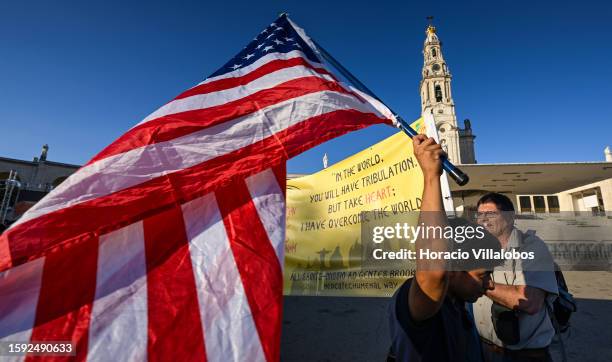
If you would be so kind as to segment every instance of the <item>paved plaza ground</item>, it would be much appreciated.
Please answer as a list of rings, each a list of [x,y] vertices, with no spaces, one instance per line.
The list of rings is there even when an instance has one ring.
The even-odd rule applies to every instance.
[[[384,361],[390,343],[387,320],[387,298],[346,298],[324,297],[285,297],[281,358],[285,361]],[[612,358],[612,272],[588,272],[566,271],[564,273],[571,291],[577,299],[579,311],[572,317],[572,326],[569,334],[563,334],[569,361],[582,361],[609,362]],[[558,342],[552,346],[554,361],[561,361]]]

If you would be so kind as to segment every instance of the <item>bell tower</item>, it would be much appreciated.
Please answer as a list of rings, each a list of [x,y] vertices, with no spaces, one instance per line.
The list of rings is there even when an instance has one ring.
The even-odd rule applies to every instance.
[[[441,144],[447,153],[450,161],[457,164],[475,163],[473,141],[475,137],[472,133],[471,126],[468,121],[465,129],[459,129],[457,122],[454,103],[451,91],[451,75],[443,55],[440,41],[436,33],[436,28],[430,24],[426,30],[426,37],[423,48],[424,64],[422,70],[422,79],[420,83],[420,89],[422,113],[428,112],[433,114]]]

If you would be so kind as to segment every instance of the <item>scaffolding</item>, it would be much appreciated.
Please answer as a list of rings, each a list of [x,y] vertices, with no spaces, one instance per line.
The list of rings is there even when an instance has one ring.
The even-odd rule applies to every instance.
[[[6,221],[9,213],[12,207],[12,200],[16,200],[20,189],[21,185],[17,177],[17,171],[11,170],[7,179],[0,182],[4,184],[2,195],[2,200],[0,204],[0,224],[6,225]],[[0,191],[2,191],[1,187]]]

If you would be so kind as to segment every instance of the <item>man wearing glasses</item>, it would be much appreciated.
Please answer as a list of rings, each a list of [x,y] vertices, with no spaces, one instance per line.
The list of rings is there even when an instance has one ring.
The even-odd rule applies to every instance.
[[[426,260],[417,256],[415,277],[407,280],[396,292],[390,305],[390,324],[392,343],[388,361],[401,361],[439,362],[448,361],[482,361],[481,348],[478,334],[468,308],[476,300],[493,287],[490,275],[494,267],[500,264],[499,260],[470,257],[465,260]],[[442,172],[441,161],[445,154],[441,147],[434,140],[423,135],[413,137],[414,153],[423,172],[424,186],[420,216],[420,222],[427,226],[438,227],[466,227],[468,222],[447,219],[443,206],[440,182],[440,176]],[[447,239],[441,236],[419,237],[416,242],[416,251],[428,249],[441,252],[459,250],[465,251],[472,255],[472,250],[500,251],[500,244],[497,239],[485,232],[482,238],[474,238],[458,241]]]
[[[476,325],[483,342],[483,353],[486,361],[552,361],[548,348],[555,333],[548,311],[547,305],[551,305],[558,293],[552,258],[544,242],[532,232],[522,232],[514,227],[514,208],[512,202],[506,196],[496,193],[490,193],[483,196],[477,203],[477,222],[484,227],[499,240],[503,250],[507,251],[516,250],[522,255],[532,251],[533,259],[509,258],[503,265],[495,268],[493,275],[495,288],[487,291],[473,306]]]

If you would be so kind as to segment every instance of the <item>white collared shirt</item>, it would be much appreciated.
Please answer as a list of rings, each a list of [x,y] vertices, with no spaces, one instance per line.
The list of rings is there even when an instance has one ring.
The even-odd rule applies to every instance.
[[[496,284],[517,285],[524,285],[538,288],[546,292],[546,303],[552,304],[558,293],[557,283],[552,262],[552,257],[545,243],[531,231],[522,234],[518,229],[513,228],[506,250],[518,249],[522,252],[534,251],[535,261],[518,259],[514,262],[510,260],[506,260],[505,264],[494,269],[493,278]],[[538,312],[532,316],[524,312],[519,312],[519,318],[520,340],[518,344],[512,345],[505,345],[496,335],[491,318],[491,312],[492,300],[486,296],[482,296],[475,302],[473,307],[476,326],[481,337],[501,347],[515,350],[527,348],[543,348],[549,346],[555,333],[553,326],[545,305]]]

